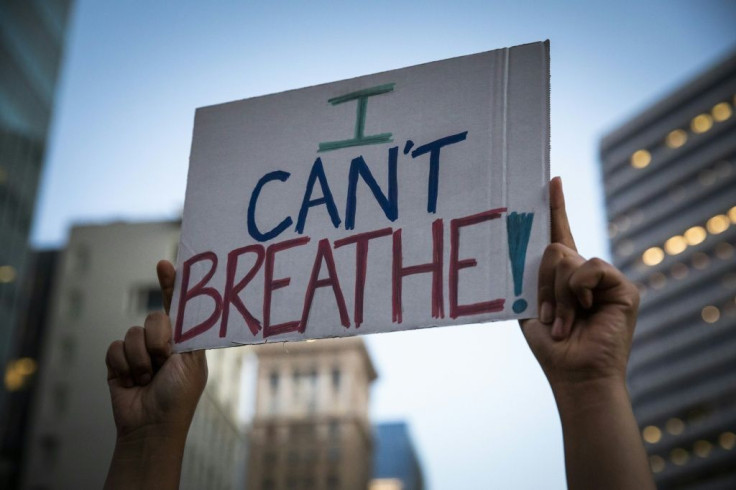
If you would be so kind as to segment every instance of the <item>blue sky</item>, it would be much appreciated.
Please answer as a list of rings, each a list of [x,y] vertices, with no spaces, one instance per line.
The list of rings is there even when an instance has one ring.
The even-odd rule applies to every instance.
[[[63,246],[71,223],[170,218],[178,216],[183,204],[194,111],[196,107],[317,84],[435,60],[544,39],[551,39],[552,173],[564,178],[573,229],[583,255],[607,257],[597,146],[604,134],[736,47],[736,4],[729,1],[569,2],[402,2],[203,2],[83,1],[78,0],[72,21],[32,240],[38,247]],[[408,419],[431,489],[565,488],[560,427],[550,390],[515,325],[502,323],[370,336],[367,341],[381,376],[373,391],[372,415],[379,420]]]

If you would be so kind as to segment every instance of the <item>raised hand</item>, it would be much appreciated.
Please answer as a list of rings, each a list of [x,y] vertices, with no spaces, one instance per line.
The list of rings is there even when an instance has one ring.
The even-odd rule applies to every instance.
[[[166,313],[155,312],[148,315],[143,327],[135,326],[128,330],[124,339],[113,342],[107,352],[106,360],[110,393],[114,418],[117,430],[117,443],[105,488],[177,488],[183,451],[187,433],[199,399],[207,382],[207,365],[204,350],[173,355],[171,347],[172,329],[168,316],[175,276],[173,265],[166,260],[157,264],[157,274],[163,294]]]
[[[558,408],[563,430],[568,488],[574,490],[655,489],[626,387],[625,378],[639,301],[638,290],[616,268],[599,259],[586,260],[578,254],[568,222],[560,178],[550,181],[550,206],[552,222],[551,244],[546,249],[539,269],[539,318],[522,321],[522,330],[530,347],[549,380]]]
[[[552,222],[552,242],[545,251],[539,271],[539,319],[524,320],[522,327],[526,339],[553,387],[561,383],[572,383],[611,378],[623,383],[639,304],[638,290],[623,274],[611,265],[598,258],[587,260],[578,254],[568,222],[560,178],[550,181],[550,206]]]

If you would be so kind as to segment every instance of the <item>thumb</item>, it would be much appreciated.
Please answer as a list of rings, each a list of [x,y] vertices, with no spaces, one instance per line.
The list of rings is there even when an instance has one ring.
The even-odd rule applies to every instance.
[[[577,250],[571,230],[566,212],[565,200],[562,185],[562,181],[560,177],[555,177],[550,182],[549,188],[550,196],[551,232],[551,243],[560,243],[576,251]]]

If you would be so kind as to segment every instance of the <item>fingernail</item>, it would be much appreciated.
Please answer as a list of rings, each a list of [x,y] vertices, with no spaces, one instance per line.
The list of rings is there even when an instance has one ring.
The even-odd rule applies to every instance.
[[[593,294],[591,290],[587,289],[583,291],[583,306],[586,308],[591,308],[593,305]]]
[[[151,380],[151,374],[149,373],[144,373],[144,374],[140,376],[140,383],[143,385],[147,385]]]
[[[554,339],[560,339],[562,336],[563,320],[559,317],[557,317],[554,321],[554,322],[552,326],[551,334]]]
[[[551,323],[554,319],[554,316],[551,303],[546,301],[541,304],[540,319],[541,322],[547,324]]]

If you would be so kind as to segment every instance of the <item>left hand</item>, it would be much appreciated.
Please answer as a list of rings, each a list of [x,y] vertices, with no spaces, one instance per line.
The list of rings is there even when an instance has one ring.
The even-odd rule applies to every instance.
[[[128,330],[124,339],[113,342],[107,351],[106,362],[108,370],[108,381],[114,417],[119,438],[151,429],[186,433],[207,380],[207,364],[204,350],[173,355],[171,351],[172,328],[168,316],[161,312],[148,314],[143,327],[135,326]],[[173,265],[167,261],[161,261],[156,268],[167,314],[170,306],[175,274]]]

